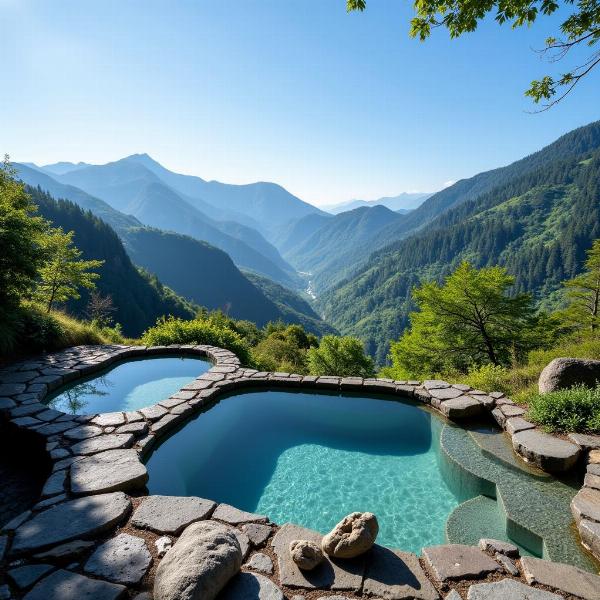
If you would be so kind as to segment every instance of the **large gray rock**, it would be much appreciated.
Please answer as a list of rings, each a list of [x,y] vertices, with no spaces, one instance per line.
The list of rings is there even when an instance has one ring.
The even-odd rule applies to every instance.
[[[289,545],[293,540],[300,539],[309,540],[321,545],[322,535],[317,532],[291,524],[285,524],[278,531],[272,540],[271,545],[277,557],[279,571],[280,583],[285,586],[314,589],[321,588],[329,588],[333,590],[351,590],[358,591],[361,587],[365,564],[364,556],[352,559],[341,560],[331,559],[326,556],[324,561],[317,567],[311,571],[301,571],[292,559],[289,550]]]
[[[374,596],[388,600],[435,600],[439,597],[434,587],[428,579],[420,565],[417,556],[413,554],[389,549],[375,544],[371,552],[369,565],[366,572],[363,590],[365,595]]]
[[[448,544],[439,546],[428,547],[423,549],[423,555],[437,580],[443,582],[467,578],[479,578],[495,572],[501,571],[500,565],[477,547],[455,544]]]
[[[546,393],[561,389],[566,389],[578,384],[582,384],[591,387],[595,387],[600,380],[600,361],[596,360],[571,358],[558,358],[551,361],[543,370],[539,377],[538,386],[540,393]]]
[[[167,553],[160,563],[156,572],[154,584],[154,600],[213,600],[235,574],[239,572],[242,561],[242,553],[237,538],[231,529],[221,524],[211,521],[201,521],[188,526],[174,545]]]
[[[284,596],[280,588],[275,585],[271,580],[264,576],[259,574],[245,572],[237,575],[226,587],[220,596],[220,600],[284,600]]]
[[[43,549],[80,538],[90,537],[110,529],[126,517],[131,507],[130,501],[126,495],[120,492],[82,498],[60,504],[38,514],[17,529],[11,550],[15,555]]]
[[[136,527],[143,529],[149,529],[160,534],[178,535],[191,523],[208,518],[216,506],[215,502],[196,497],[186,497],[153,495],[145,498],[134,512],[131,523]]]
[[[511,579],[505,579],[498,582],[476,584],[471,586],[468,591],[467,600],[562,600],[562,596],[543,590],[533,588]]]
[[[536,583],[587,600],[600,600],[600,576],[588,572],[573,566],[530,557],[523,557],[521,561],[525,577],[528,583]]]
[[[148,479],[146,467],[140,462],[137,452],[133,449],[124,449],[122,450],[111,450],[90,456],[74,463],[71,468],[71,491],[76,494],[95,494],[119,490],[126,491],[143,488]]]
[[[578,459],[581,449],[576,445],[567,441],[535,429],[519,431],[512,436],[513,448],[526,459],[548,472],[564,472],[574,466]]]
[[[369,550],[374,544],[379,528],[376,516],[369,512],[355,512],[348,515],[333,528],[331,532],[324,536],[322,540],[321,546],[324,552],[333,557],[338,558],[353,558],[359,556]]]
[[[88,578],[84,576],[64,570],[59,570],[42,580],[25,596],[23,600],[117,600],[126,596],[126,590],[124,586]]]
[[[89,574],[117,583],[129,585],[136,584],[144,577],[151,565],[152,557],[146,546],[144,539],[123,533],[107,541],[99,546],[85,564],[84,569]]]

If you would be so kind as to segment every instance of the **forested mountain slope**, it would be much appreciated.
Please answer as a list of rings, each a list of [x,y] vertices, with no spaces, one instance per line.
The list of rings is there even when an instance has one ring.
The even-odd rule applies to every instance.
[[[600,125],[596,123],[561,138],[546,155],[549,159],[544,162],[534,155],[535,169],[514,169],[515,176],[508,180],[503,173],[498,179],[501,184],[490,190],[482,183],[480,188],[488,191],[470,197],[440,216],[421,231],[373,253],[359,272],[319,299],[324,317],[344,333],[351,333],[364,338],[370,352],[382,363],[386,358],[389,340],[396,338],[407,324],[411,288],[424,279],[439,279],[453,270],[463,260],[470,260],[475,266],[504,265],[516,278],[516,290],[531,292],[541,304],[554,302],[553,294],[564,279],[574,276],[581,268],[586,251],[600,234],[600,149]]]
[[[195,312],[192,306],[161,285],[157,280],[139,271],[132,263],[115,231],[100,219],[71,202],[63,200],[56,201],[49,194],[33,188],[27,188],[28,192],[39,207],[40,214],[56,226],[62,227],[64,231],[75,231],[74,243],[82,252],[84,260],[97,259],[106,261],[98,270],[100,277],[96,283],[97,290],[104,296],[110,295],[116,310],[113,315],[115,321],[122,325],[124,334],[130,336],[138,336],[148,327],[152,326],[160,316],[169,314],[186,318],[192,318]],[[69,311],[76,316],[84,317],[90,294],[85,290],[81,290],[81,299],[69,302],[68,307]]]
[[[364,207],[341,213],[323,223],[323,225],[294,248],[286,252],[285,257],[299,270],[311,273],[314,286],[319,291],[327,288],[344,278],[348,270],[353,268],[368,256],[374,247],[380,247],[376,239],[380,231],[388,225],[404,218],[403,216],[383,206]]]

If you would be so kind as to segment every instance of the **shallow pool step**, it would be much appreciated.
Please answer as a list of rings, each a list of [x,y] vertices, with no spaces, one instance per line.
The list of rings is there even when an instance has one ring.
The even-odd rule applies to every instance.
[[[446,538],[449,543],[476,545],[481,538],[491,538],[509,542],[518,546],[522,555],[537,555],[517,543],[508,536],[506,530],[506,520],[496,500],[483,496],[478,496],[466,501],[456,507],[449,517],[446,524]]]

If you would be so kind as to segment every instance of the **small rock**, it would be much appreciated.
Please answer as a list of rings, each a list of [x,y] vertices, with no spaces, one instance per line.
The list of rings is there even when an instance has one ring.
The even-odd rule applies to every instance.
[[[154,584],[154,600],[213,600],[235,574],[239,572],[242,560],[242,554],[238,540],[231,529],[221,524],[211,521],[201,521],[188,526],[174,545],[161,561],[156,572]]]
[[[253,522],[264,523],[268,520],[266,516],[251,513],[240,510],[232,506],[225,504],[219,504],[212,516],[212,518],[229,523],[229,524],[236,525]]]
[[[289,546],[290,553],[293,561],[297,564],[300,569],[309,571],[313,569],[324,560],[324,556],[322,550],[316,543],[306,540],[293,540]]]
[[[511,543],[493,539],[485,538],[479,540],[479,547],[483,550],[488,552],[504,554],[505,555],[514,558],[518,558],[520,553],[518,547]]]
[[[269,575],[273,574],[274,569],[272,560],[268,555],[261,553],[257,553],[252,555],[250,559],[245,566],[250,569]]]
[[[157,551],[158,557],[161,558],[165,555],[167,551],[171,548],[173,544],[171,539],[167,536],[163,536],[154,541]]]
[[[146,546],[144,539],[122,533],[100,545],[85,564],[84,570],[88,573],[113,582],[131,585],[139,583],[150,567],[152,558]]]
[[[600,464],[600,449],[596,450],[596,449],[589,451],[588,458],[588,463],[591,464]]]
[[[514,576],[519,576],[519,571],[514,561],[510,558],[504,554],[496,553],[495,558],[500,564],[507,573]]]
[[[332,557],[341,558],[352,558],[361,555],[372,547],[375,541],[379,529],[377,520],[375,515],[368,512],[363,513],[355,512],[347,516],[335,526],[331,532],[323,537],[321,545],[323,551]]]
[[[280,588],[268,578],[258,574],[247,572],[237,574],[225,588],[220,596],[220,600],[284,600],[284,596]]]

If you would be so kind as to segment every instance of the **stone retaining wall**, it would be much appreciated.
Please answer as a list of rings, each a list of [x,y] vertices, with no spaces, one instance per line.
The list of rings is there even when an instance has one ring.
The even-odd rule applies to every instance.
[[[376,596],[392,600],[407,598],[437,598],[453,589],[456,593],[469,598],[519,597],[515,586],[527,583],[560,592],[561,596],[600,600],[600,578],[570,566],[529,558],[518,561],[492,549],[453,545],[425,549],[422,557],[381,548],[370,554],[358,571],[332,564],[332,578],[316,585],[292,570],[281,547],[293,524],[278,528],[263,518],[203,499],[143,497],[147,474],[142,460],[158,440],[195,413],[215,402],[222,394],[255,386],[307,388],[335,391],[361,391],[412,399],[429,405],[449,419],[458,421],[490,413],[511,438],[515,450],[525,459],[550,472],[564,472],[588,462],[583,488],[573,500],[572,509],[583,543],[600,559],[600,437],[572,435],[568,441],[542,432],[523,419],[524,411],[499,392],[486,393],[463,385],[451,385],[445,382],[303,376],[285,373],[267,373],[241,367],[239,359],[229,351],[208,346],[145,347],[108,345],[76,348],[11,365],[0,371],[0,410],[13,424],[43,436],[54,467],[37,505],[4,526],[0,539],[0,565],[8,566],[10,586],[0,584],[0,600],[15,597],[50,600],[87,597],[96,599],[129,597],[151,588],[156,564],[160,562],[155,545],[158,535],[167,534],[172,542],[190,522],[211,518],[235,527],[248,561],[244,571],[262,598],[271,600],[311,593],[311,599],[316,590],[343,590],[347,596]],[[71,416],[41,404],[45,396],[64,384],[120,361],[135,357],[183,353],[208,357],[215,366],[166,400],[134,412]],[[238,582],[234,596],[244,596],[243,584]],[[484,595],[501,593],[499,586],[510,586],[504,596]],[[303,529],[305,539],[320,535]],[[539,599],[557,597],[549,592]]]

